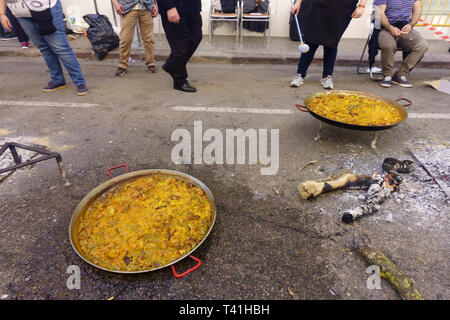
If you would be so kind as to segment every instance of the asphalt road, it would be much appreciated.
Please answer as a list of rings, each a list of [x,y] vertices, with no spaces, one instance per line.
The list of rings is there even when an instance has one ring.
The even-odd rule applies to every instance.
[[[295,66],[258,65],[190,64],[190,81],[199,89],[195,95],[172,90],[170,78],[160,69],[156,74],[147,73],[142,63],[133,63],[128,74],[122,78],[113,77],[117,62],[80,61],[91,93],[79,98],[72,83],[64,90],[48,94],[40,92],[50,77],[41,58],[2,57],[0,73],[0,140],[42,144],[62,154],[73,187],[63,188],[55,161],[48,161],[14,173],[0,184],[0,296],[4,299],[212,299],[400,299],[384,280],[380,289],[367,289],[367,265],[352,249],[353,233],[364,233],[409,276],[426,299],[449,299],[449,232],[448,209],[443,192],[421,167],[405,179],[400,198],[388,200],[377,214],[350,225],[342,224],[339,212],[357,204],[363,191],[336,191],[308,201],[299,198],[297,189],[299,182],[327,177],[346,168],[358,174],[370,174],[380,170],[384,157],[409,158],[406,148],[412,148],[427,155],[448,175],[448,163],[442,153],[449,149],[449,109],[448,96],[422,84],[422,80],[433,80],[448,76],[448,70],[416,68],[409,79],[416,85],[411,89],[395,87],[384,89],[364,75],[356,75],[354,68],[338,67],[335,73],[335,89],[364,91],[394,99],[406,97],[415,103],[407,109],[413,116],[396,128],[380,132],[376,150],[369,148],[373,133],[355,131],[324,125],[321,141],[314,141],[320,123],[308,114],[297,111],[294,106],[312,93],[323,90],[319,84],[321,68],[313,66],[305,86],[297,89],[289,88],[289,82],[295,71]],[[194,254],[204,262],[199,269],[181,279],[175,279],[170,268],[135,276],[116,275],[98,270],[83,262],[71,248],[68,236],[70,218],[77,205],[90,190],[108,179],[106,169],[124,162],[133,170],[164,168],[186,172],[203,181],[213,191],[218,209],[216,223],[211,234]],[[262,163],[249,164],[248,157],[244,164],[174,164],[171,154],[176,142],[170,140],[175,129],[188,129],[194,142],[194,122],[201,122],[204,131],[217,128],[225,137],[227,129],[279,130],[279,168],[275,175],[261,175]],[[81,271],[81,289],[68,290],[66,283],[69,276],[66,269],[72,265],[79,266]],[[176,264],[177,271],[186,270],[195,264],[187,258]],[[299,170],[305,163],[315,160],[315,164]]]

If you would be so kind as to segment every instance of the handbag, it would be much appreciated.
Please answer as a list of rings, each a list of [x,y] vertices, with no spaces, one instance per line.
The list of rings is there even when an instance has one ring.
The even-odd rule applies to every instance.
[[[42,11],[35,11],[30,8],[27,4],[26,1],[22,0],[22,2],[26,5],[29,10],[31,14],[32,20],[37,24],[39,31],[40,35],[45,36],[45,35],[49,35],[53,33],[57,30],[52,21],[53,19],[50,8],[50,0],[49,1],[49,8],[46,9]]]

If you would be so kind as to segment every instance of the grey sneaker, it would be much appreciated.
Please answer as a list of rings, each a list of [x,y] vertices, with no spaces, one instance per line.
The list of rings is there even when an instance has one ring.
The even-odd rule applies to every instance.
[[[392,78],[389,76],[385,76],[383,80],[380,83],[381,86],[386,88],[390,88],[392,85]]]
[[[290,87],[298,87],[303,84],[304,84],[304,79],[300,74],[296,74],[290,84]]]
[[[392,77],[392,82],[406,88],[409,88],[413,86],[410,82],[409,83],[405,76],[402,76],[394,75],[393,79]]]
[[[334,85],[332,80],[332,76],[327,76],[327,77],[322,79],[320,83],[321,83],[324,89],[332,89],[330,90],[334,89]]]
[[[148,72],[155,73],[157,72],[157,70],[156,66],[152,65],[153,66],[148,66]]]

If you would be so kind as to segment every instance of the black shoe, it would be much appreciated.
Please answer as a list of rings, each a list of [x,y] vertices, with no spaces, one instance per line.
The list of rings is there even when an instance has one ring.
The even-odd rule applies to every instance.
[[[174,89],[179,90],[185,92],[193,93],[197,91],[197,89],[189,84],[189,82],[185,82],[184,84],[180,85],[174,85]]]
[[[115,76],[122,76],[126,74],[127,72],[127,70],[123,68],[119,67],[118,68],[115,73]]]

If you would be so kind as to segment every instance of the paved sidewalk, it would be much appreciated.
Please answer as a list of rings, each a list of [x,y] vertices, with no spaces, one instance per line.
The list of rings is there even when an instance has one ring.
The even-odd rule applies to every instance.
[[[204,36],[203,40],[192,60],[194,62],[249,64],[259,63],[270,64],[297,64],[299,56],[298,43],[290,40],[288,38],[272,37],[268,45],[266,37],[244,37],[243,44],[236,43],[234,36],[213,36],[211,43],[208,36]],[[421,63],[421,67],[442,68],[450,68],[450,60],[449,45],[445,41],[437,40],[428,40],[430,48]],[[355,66],[359,61],[366,39],[342,39],[339,48],[338,59],[335,65],[342,66]],[[11,40],[9,41],[0,41],[0,56],[36,56],[40,53],[36,48],[25,50],[21,49],[17,41]],[[97,59],[93,54],[89,40],[79,35],[75,35],[76,39],[70,41],[78,58]],[[164,35],[155,34],[155,40],[156,44],[155,53],[156,60],[166,60],[170,50]],[[143,48],[133,48],[132,53],[132,59],[143,60],[145,55]],[[108,59],[118,59],[119,53],[118,49],[108,54]],[[316,58],[316,62],[320,62],[323,50],[319,49]]]

